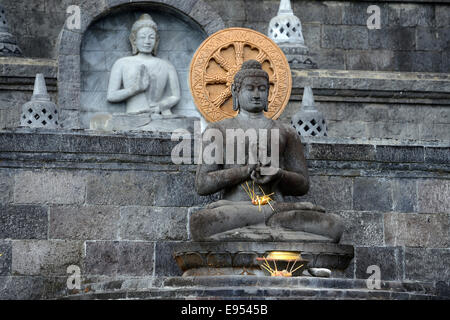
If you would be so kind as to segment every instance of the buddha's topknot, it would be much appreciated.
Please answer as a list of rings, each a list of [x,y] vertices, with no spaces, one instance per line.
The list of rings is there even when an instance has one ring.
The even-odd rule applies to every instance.
[[[255,60],[247,60],[242,64],[241,68],[236,74],[234,77],[234,84],[236,88],[237,91],[239,91],[243,80],[246,77],[250,76],[254,76],[263,77],[269,80],[269,76],[268,76],[267,72],[262,69],[262,64]]]

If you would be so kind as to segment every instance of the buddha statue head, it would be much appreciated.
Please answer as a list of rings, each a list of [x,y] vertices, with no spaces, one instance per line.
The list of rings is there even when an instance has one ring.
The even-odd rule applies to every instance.
[[[257,113],[264,111],[268,111],[269,80],[267,72],[262,69],[262,65],[256,60],[248,60],[243,63],[241,69],[236,74],[231,88],[233,99],[233,110],[236,111],[242,108],[248,112]]]
[[[132,25],[131,33],[129,38],[132,48],[133,56],[141,52],[147,54],[153,54],[155,57],[159,41],[157,26],[149,14],[144,14]]]

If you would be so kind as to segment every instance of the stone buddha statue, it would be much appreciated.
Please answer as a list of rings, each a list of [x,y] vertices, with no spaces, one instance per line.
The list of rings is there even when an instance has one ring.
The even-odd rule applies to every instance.
[[[132,56],[120,58],[114,63],[110,75],[107,96],[107,100],[112,103],[126,102],[126,117],[122,117],[123,126],[133,129],[139,128],[145,130],[144,126],[152,120],[170,118],[175,118],[171,110],[180,100],[180,85],[175,67],[168,61],[155,56],[159,40],[157,26],[149,14],[144,14],[133,24],[129,40],[132,47]]]
[[[258,143],[257,148],[267,148],[268,153],[277,151],[272,149],[276,142],[279,154],[278,167],[273,162],[258,158],[254,162],[251,156],[246,156],[244,164],[224,162],[220,164],[211,164],[203,163],[198,165],[195,184],[197,191],[201,196],[223,191],[223,199],[208,205],[203,209],[192,214],[190,221],[190,230],[194,241],[242,241],[313,241],[338,242],[344,230],[344,223],[339,216],[325,212],[324,208],[305,202],[284,202],[284,196],[303,196],[309,191],[309,177],[302,144],[299,136],[292,127],[266,117],[263,112],[268,110],[269,78],[259,62],[253,60],[245,61],[235,76],[232,88],[233,108],[240,111],[236,117],[210,124],[205,130],[212,129],[220,131],[224,138],[215,140],[224,151],[223,158],[228,151],[225,143],[234,129],[253,130],[260,136],[262,130],[277,131],[278,141],[268,140],[266,147]],[[264,205],[258,205],[258,201],[250,201],[256,198],[256,193],[260,196],[270,195],[271,201]],[[240,139],[244,143],[246,152],[253,148],[250,139]],[[208,142],[203,142],[205,148]]]

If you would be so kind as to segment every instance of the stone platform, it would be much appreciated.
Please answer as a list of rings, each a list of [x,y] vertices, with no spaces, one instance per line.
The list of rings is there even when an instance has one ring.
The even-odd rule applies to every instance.
[[[174,256],[180,269],[184,272],[183,276],[216,275],[233,275],[250,273],[256,275],[260,275],[260,268],[256,259],[263,256],[267,253],[273,251],[290,251],[301,252],[301,257],[309,262],[306,268],[325,268],[333,270],[345,270],[349,264],[354,255],[353,246],[349,245],[341,245],[328,242],[316,242],[312,241],[292,242],[252,242],[225,241],[221,242],[186,242],[177,244],[174,248]]]
[[[129,279],[110,281],[88,285],[82,291],[88,293],[79,293],[66,296],[62,299],[69,300],[106,300],[111,299],[144,300],[163,299],[186,300],[246,300],[257,299],[308,300],[430,300],[449,299],[435,288],[431,283],[412,281],[381,281],[381,290],[369,290],[364,279],[346,279],[301,277],[283,278],[279,277],[237,276],[210,276],[206,277],[171,277],[155,279],[151,278]]]

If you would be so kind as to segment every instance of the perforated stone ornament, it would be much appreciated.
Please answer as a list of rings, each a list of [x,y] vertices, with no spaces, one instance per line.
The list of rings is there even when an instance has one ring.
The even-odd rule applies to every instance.
[[[280,7],[277,16],[271,19],[269,26],[268,33],[269,37],[277,43],[290,43],[298,45],[304,45],[304,39],[302,33],[302,29],[300,19],[296,16],[293,13],[290,2],[289,0],[281,0]]]
[[[22,127],[55,129],[59,127],[57,106],[51,100],[48,94],[43,74],[37,74],[35,81],[33,95],[31,100],[22,106],[21,123]]]
[[[291,68],[294,69],[316,69],[318,66],[312,59],[309,54],[309,50],[305,44],[304,38],[302,32],[301,20],[296,16],[294,14],[289,0],[281,0],[277,16],[271,19],[268,29],[268,35],[282,50],[285,54]]]
[[[6,17],[6,13],[4,7],[0,4],[0,56],[21,56],[22,52],[17,44],[16,38],[10,33],[10,29]]]
[[[321,112],[318,111],[315,106],[313,95],[311,87],[308,86],[304,88],[304,91],[301,110],[292,116],[291,124],[295,129],[300,136],[327,136],[327,126],[326,121]]]

